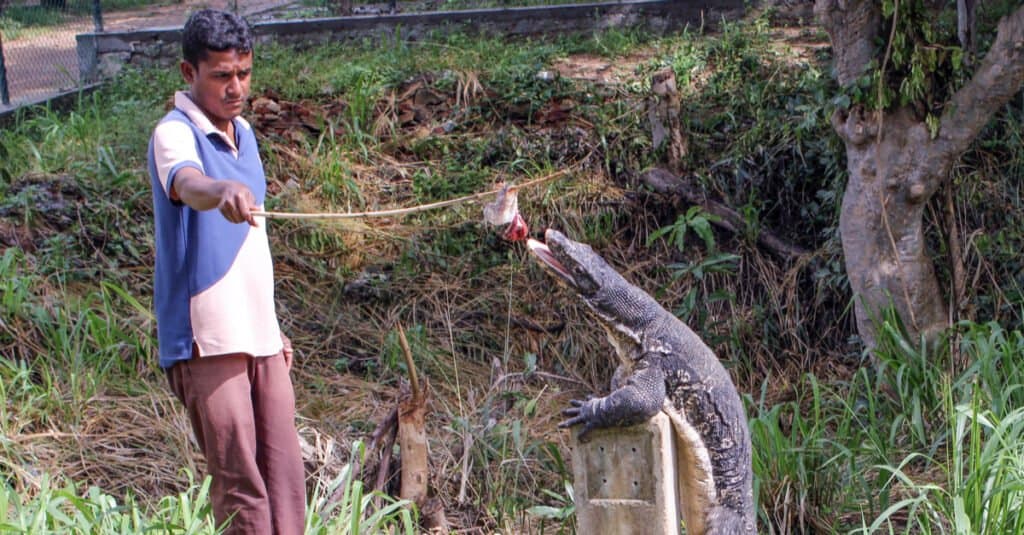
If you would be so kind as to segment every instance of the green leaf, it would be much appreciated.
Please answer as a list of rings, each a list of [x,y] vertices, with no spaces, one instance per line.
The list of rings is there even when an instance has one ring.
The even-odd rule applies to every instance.
[[[572,510],[567,511],[566,509],[547,506],[533,506],[526,510],[528,514],[542,518],[557,519],[565,519]]]
[[[535,413],[537,404],[537,399],[535,398],[528,401],[524,407],[524,415],[528,417],[532,417]]]
[[[695,233],[704,240],[706,248],[710,251],[714,250],[715,246],[715,242],[713,232],[710,223],[707,218],[700,216],[695,218],[690,222],[690,226],[694,229]]]
[[[524,360],[525,368],[524,373],[528,375],[536,370],[537,364],[537,354],[529,352],[524,355]]]

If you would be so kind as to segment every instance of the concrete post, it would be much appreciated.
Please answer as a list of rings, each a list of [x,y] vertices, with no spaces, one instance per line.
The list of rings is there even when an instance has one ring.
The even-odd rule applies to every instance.
[[[680,535],[679,499],[677,495],[675,446],[670,419],[660,412],[647,422],[633,427],[596,430],[588,434],[588,441],[582,444],[577,441],[574,433],[571,443],[578,533],[590,535]]]
[[[99,81],[100,75],[98,69],[98,36],[94,33],[84,33],[82,34],[76,34],[76,50],[78,58],[79,72],[79,80],[82,85]]]

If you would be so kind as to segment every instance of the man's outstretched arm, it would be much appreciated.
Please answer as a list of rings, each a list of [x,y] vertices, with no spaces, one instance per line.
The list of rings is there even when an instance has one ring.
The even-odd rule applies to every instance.
[[[203,174],[199,169],[192,167],[184,167],[175,174],[171,187],[170,194],[172,200],[179,200],[197,211],[204,211],[216,208],[232,223],[248,222],[252,226],[258,226],[252,212],[255,206],[255,198],[250,189],[240,182],[232,180],[215,180]]]

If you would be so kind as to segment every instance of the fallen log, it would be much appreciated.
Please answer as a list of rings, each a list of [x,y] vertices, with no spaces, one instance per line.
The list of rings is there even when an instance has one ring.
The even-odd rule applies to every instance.
[[[720,202],[708,198],[703,190],[692,180],[684,178],[664,169],[654,168],[641,173],[639,177],[640,183],[649,187],[654,191],[661,194],[677,195],[688,203],[700,206],[707,212],[718,217],[713,224],[733,233],[741,233],[746,225],[744,218],[738,211]],[[756,239],[758,244],[784,260],[793,259],[808,253],[806,249],[788,242],[768,230],[760,229]]]

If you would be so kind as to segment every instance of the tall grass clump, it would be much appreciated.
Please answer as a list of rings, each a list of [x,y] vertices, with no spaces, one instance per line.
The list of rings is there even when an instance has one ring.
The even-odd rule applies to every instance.
[[[939,398],[937,421],[941,422],[941,445],[932,452],[910,451],[899,463],[880,466],[904,497],[862,528],[861,533],[891,532],[908,533],[959,533],[986,534],[1021,533],[1024,529],[1024,515],[1019,514],[1024,501],[1024,408],[1019,402],[1024,375],[1019,357],[1024,351],[1024,335],[1018,331],[1007,332],[995,323],[980,325],[966,322],[960,325],[962,339],[957,348],[969,366],[957,376],[947,376],[939,391],[926,392]]]
[[[1024,515],[1019,514],[1024,502],[1024,408],[1017,408],[1003,415],[981,408],[983,396],[975,396],[966,404],[958,404],[947,409],[950,416],[950,440],[944,457],[931,457],[915,452],[908,454],[899,464],[878,466],[903,497],[855,533],[996,534],[1021,533],[1024,529]]]
[[[771,404],[766,401],[767,381],[757,404],[748,409],[754,454],[755,493],[758,497],[763,524],[769,533],[812,532],[841,532],[850,520],[865,510],[880,511],[889,505],[891,497],[885,478],[863,467],[886,461],[901,441],[902,426],[884,393],[881,380],[862,368],[847,381],[826,383],[810,373],[791,387],[796,399]]]
[[[807,393],[798,393],[798,399],[768,406],[765,398],[769,382],[764,383],[761,396],[756,405],[750,408],[749,424],[753,449],[753,467],[755,475],[755,496],[758,502],[762,525],[779,527],[784,533],[788,526],[810,527],[817,524],[816,519],[828,517],[833,503],[842,495],[843,458],[829,445],[835,416],[828,413],[828,396],[813,376],[806,376],[803,385]]]
[[[344,465],[333,479],[326,483],[318,482],[311,496],[307,509],[305,535],[362,534],[391,533],[412,535],[417,533],[417,513],[414,506],[406,500],[398,500],[380,491],[370,491],[356,476],[356,472],[366,459],[366,451],[364,443],[358,442],[352,447],[352,462]]]
[[[196,483],[191,473],[186,473],[188,487],[179,493],[162,497],[152,504],[139,503],[130,493],[122,502],[93,485],[83,491],[73,483],[43,475],[37,487],[30,492],[19,492],[7,482],[0,483],[0,530],[4,533],[86,533],[109,535],[147,533],[213,535],[222,532],[225,526],[215,526],[209,495],[211,481],[209,476]],[[378,491],[368,491],[362,482],[354,477],[354,471],[361,463],[350,463],[343,466],[333,480],[317,485],[309,499],[305,527],[306,535],[401,533],[411,535],[416,533],[416,512],[409,502],[395,499]],[[364,456],[366,450],[359,444],[353,446],[353,456]]]
[[[755,480],[762,525],[767,533],[791,532],[973,534],[1020,533],[1024,528],[1019,511],[1024,501],[1024,407],[1019,402],[1024,375],[1018,356],[1024,352],[1024,334],[1005,330],[996,324],[961,323],[952,339],[931,348],[907,342],[898,324],[885,322],[875,365],[862,367],[847,381],[834,381],[825,386],[811,374],[793,386],[794,400],[766,403],[766,387],[758,401],[747,400],[754,451]],[[959,370],[956,362],[970,363]]]
[[[209,478],[198,484],[194,484],[177,495],[164,497],[158,502],[154,511],[145,511],[130,495],[123,503],[93,485],[83,492],[72,483],[59,483],[44,475],[38,488],[32,494],[18,494],[8,485],[0,485],[0,531],[7,533],[83,533],[110,535],[124,535],[141,533],[214,535],[220,531],[215,528],[209,501]]]

